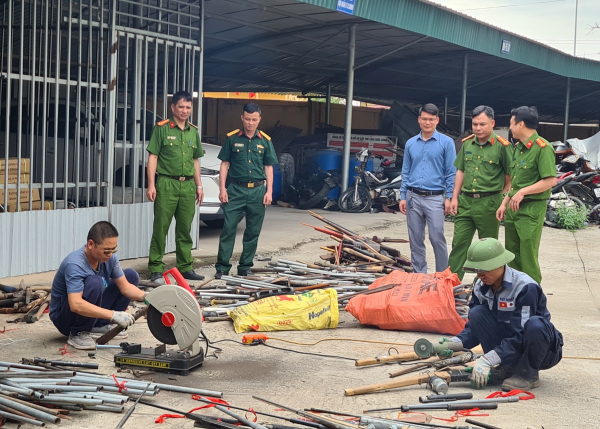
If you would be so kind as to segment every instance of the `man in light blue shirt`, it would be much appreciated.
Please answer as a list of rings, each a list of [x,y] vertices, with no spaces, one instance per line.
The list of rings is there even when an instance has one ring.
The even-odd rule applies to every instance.
[[[145,293],[137,287],[139,283],[139,275],[132,269],[121,269],[116,253],[119,249],[118,243],[118,231],[110,222],[102,221],[92,226],[88,234],[86,245],[70,253],[62,262],[54,278],[51,291],[51,300],[49,317],[60,332],[69,337],[67,343],[75,348],[84,350],[96,348],[94,338],[98,338],[112,329],[116,324],[125,329],[136,321],[126,310],[131,300],[144,301]],[[126,338],[126,333],[121,333],[116,339]]]
[[[447,244],[444,234],[444,216],[450,213],[450,204],[453,192],[456,169],[453,164],[456,157],[455,145],[451,138],[438,132],[436,128],[439,122],[439,109],[433,104],[425,104],[419,111],[418,121],[422,132],[406,142],[402,170],[401,198],[400,211],[407,216],[412,263],[416,273],[427,273],[425,238],[425,225],[428,227],[430,241],[434,250],[437,272],[444,271],[448,266]]]

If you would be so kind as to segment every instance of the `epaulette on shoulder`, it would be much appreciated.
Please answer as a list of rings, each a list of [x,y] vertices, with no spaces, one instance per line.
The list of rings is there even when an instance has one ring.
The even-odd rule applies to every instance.
[[[167,124],[168,122],[169,124],[169,119],[164,119],[164,120],[157,122],[158,127],[159,126],[163,126]]]
[[[191,126],[196,129],[198,129],[198,127],[192,123],[190,122],[188,122],[190,126]]]
[[[497,136],[497,140],[501,142],[504,146],[510,146],[510,142],[508,140],[501,136]]]
[[[237,129],[232,131],[228,133],[227,132],[227,137],[230,137],[239,132],[239,129]]]
[[[543,139],[539,138],[537,140],[536,138],[536,142],[540,148],[543,148],[547,146],[547,144]]]
[[[260,131],[261,135],[269,141],[271,141],[272,140],[270,136],[265,133],[264,131]]]
[[[462,139],[462,141],[463,143],[468,140],[474,137],[476,135],[472,134]]]

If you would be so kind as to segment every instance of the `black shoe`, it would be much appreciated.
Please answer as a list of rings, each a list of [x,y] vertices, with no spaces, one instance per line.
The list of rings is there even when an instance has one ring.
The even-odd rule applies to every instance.
[[[249,270],[238,270],[237,273],[238,276],[243,277],[252,275],[252,272]]]
[[[200,281],[205,279],[205,277],[196,273],[195,271],[191,270],[188,271],[181,274],[185,279],[195,281]]]
[[[227,273],[225,271],[221,270],[217,270],[214,276],[214,279],[221,279],[222,276],[227,275]]]
[[[509,378],[513,375],[515,371],[512,365],[499,365],[499,367],[491,368],[490,375],[488,382],[489,385],[498,385],[502,384],[505,380]]]
[[[150,281],[152,282],[156,282],[161,279],[163,278],[163,273],[159,272],[154,272],[156,273],[151,273],[151,276]]]

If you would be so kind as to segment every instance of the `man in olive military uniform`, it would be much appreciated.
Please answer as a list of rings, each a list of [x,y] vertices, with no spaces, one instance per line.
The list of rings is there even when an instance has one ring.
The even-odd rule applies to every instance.
[[[149,154],[147,171],[148,175],[147,198],[154,203],[154,218],[153,233],[150,246],[149,265],[152,281],[158,281],[162,276],[165,266],[162,260],[164,255],[166,235],[174,216],[176,221],[176,250],[177,268],[187,280],[201,280],[205,278],[193,271],[191,250],[193,242],[190,234],[191,226],[195,212],[195,202],[201,204],[204,196],[201,182],[199,158],[204,155],[197,128],[188,121],[192,107],[192,94],[181,90],[173,95],[171,108],[173,116],[169,119],[158,122],[153,131],[147,150]],[[158,173],[158,180],[155,185],[155,174]]]
[[[230,132],[218,156],[222,163],[220,169],[220,200],[223,204],[224,218],[224,225],[220,238],[215,278],[228,274],[231,267],[230,259],[233,251],[237,226],[244,211],[246,215],[246,227],[243,239],[243,250],[237,270],[238,275],[243,276],[248,275],[251,268],[265,214],[265,206],[272,203],[273,175],[273,165],[279,164],[270,137],[257,129],[261,118],[261,108],[252,102],[244,106],[242,116],[243,129]],[[229,177],[230,185],[225,186]]]
[[[472,129],[474,134],[465,138],[454,165],[457,169],[451,207],[451,212],[454,216],[454,234],[449,261],[450,269],[457,274],[462,281],[464,275],[463,266],[466,259],[467,251],[477,230],[479,238],[489,237],[498,238],[500,224],[495,215],[503,199],[503,192],[507,191],[510,186],[510,174],[509,170],[511,155],[510,142],[502,137],[495,134],[493,130],[495,125],[493,108],[486,106],[479,106],[472,111]]]
[[[516,270],[523,271],[540,284],[542,278],[538,260],[538,252],[546,211],[547,200],[550,196],[550,189],[557,183],[554,149],[548,142],[537,134],[538,116],[536,107],[522,106],[511,111],[510,128],[514,138],[519,142],[514,146],[511,167],[511,187],[497,212],[497,218],[500,222],[505,216],[505,248],[515,254],[515,258],[509,265]]]

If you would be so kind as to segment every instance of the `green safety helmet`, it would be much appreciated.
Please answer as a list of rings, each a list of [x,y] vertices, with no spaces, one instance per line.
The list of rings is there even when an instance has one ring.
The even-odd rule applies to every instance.
[[[506,250],[498,240],[493,238],[483,238],[471,244],[467,252],[467,259],[463,266],[463,271],[476,273],[492,271],[505,265],[513,260],[515,256],[512,252]]]

